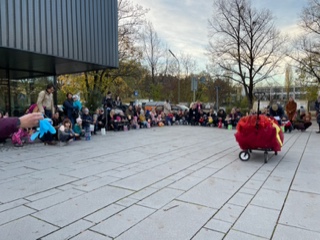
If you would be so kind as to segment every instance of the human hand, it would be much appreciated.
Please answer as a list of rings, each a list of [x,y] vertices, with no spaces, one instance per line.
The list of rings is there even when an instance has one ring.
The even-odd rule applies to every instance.
[[[30,128],[34,127],[39,126],[39,120],[42,120],[43,118],[43,117],[42,113],[32,113],[23,116],[19,118],[20,122],[20,127],[23,128]]]

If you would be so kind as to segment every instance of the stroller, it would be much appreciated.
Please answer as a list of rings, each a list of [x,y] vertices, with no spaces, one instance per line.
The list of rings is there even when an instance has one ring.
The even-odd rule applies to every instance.
[[[276,156],[279,150],[280,151],[283,144],[284,136],[282,131],[276,119],[264,115],[260,115],[260,101],[262,97],[265,93],[258,92],[253,94],[258,100],[258,111],[257,115],[242,117],[239,121],[237,127],[237,131],[235,135],[236,140],[242,150],[239,154],[240,160],[244,161],[248,161],[250,158],[250,154],[253,150],[264,151],[264,162],[267,163],[268,159],[268,152],[273,150]]]

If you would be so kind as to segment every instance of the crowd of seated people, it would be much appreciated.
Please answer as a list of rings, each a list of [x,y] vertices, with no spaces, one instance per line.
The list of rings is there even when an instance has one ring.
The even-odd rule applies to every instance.
[[[229,129],[235,129],[240,119],[245,115],[254,115],[258,114],[255,110],[251,110],[244,115],[239,108],[234,107],[227,113],[224,109],[220,108],[217,113],[213,108],[208,109],[204,109],[202,104],[199,101],[192,104],[188,110],[184,110],[180,109],[172,111],[169,103],[166,101],[167,106],[160,108],[144,109],[140,104],[130,105],[124,109],[119,97],[118,96],[112,105],[109,94],[105,105],[101,108],[99,108],[91,115],[89,109],[84,106],[74,118],[74,123],[67,115],[63,117],[63,111],[56,111],[52,118],[52,124],[57,133],[52,137],[56,141],[67,142],[80,139],[90,140],[92,134],[95,135],[99,131],[127,131],[133,129],[137,129],[167,126],[174,125],[187,125],[194,126],[213,127]],[[304,131],[311,126],[311,115],[302,107],[295,112],[297,113],[290,117],[287,116],[283,108],[279,103],[271,104],[266,108],[261,109],[259,113],[265,115],[275,118],[282,127],[285,132],[290,132],[295,129]],[[69,93],[70,106],[74,103],[73,96]],[[66,121],[67,118],[71,121]]]

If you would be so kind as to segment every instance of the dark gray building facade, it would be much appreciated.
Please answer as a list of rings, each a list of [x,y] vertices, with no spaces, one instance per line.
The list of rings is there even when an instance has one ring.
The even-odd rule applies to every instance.
[[[6,85],[8,89],[5,97],[0,91],[0,95],[8,99],[10,106],[10,80],[19,79],[48,76],[55,76],[64,74],[75,73],[108,68],[118,68],[118,43],[117,0],[0,0],[0,87],[4,90]],[[0,108],[1,106],[1,96],[0,98]]]

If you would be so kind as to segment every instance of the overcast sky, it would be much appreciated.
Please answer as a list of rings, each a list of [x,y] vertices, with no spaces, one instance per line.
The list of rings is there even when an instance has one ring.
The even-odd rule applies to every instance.
[[[182,52],[185,54],[190,54],[197,62],[199,71],[204,70],[208,60],[204,53],[205,53],[205,49],[208,44],[208,21],[212,16],[212,0],[134,0],[132,1],[150,10],[147,17],[153,24],[156,31],[159,37],[171,50],[176,55]],[[307,4],[307,0],[252,0],[253,5],[258,9],[265,8],[271,10],[275,18],[275,22],[277,27],[284,32],[291,34],[295,33],[298,29],[297,24],[302,8]]]

